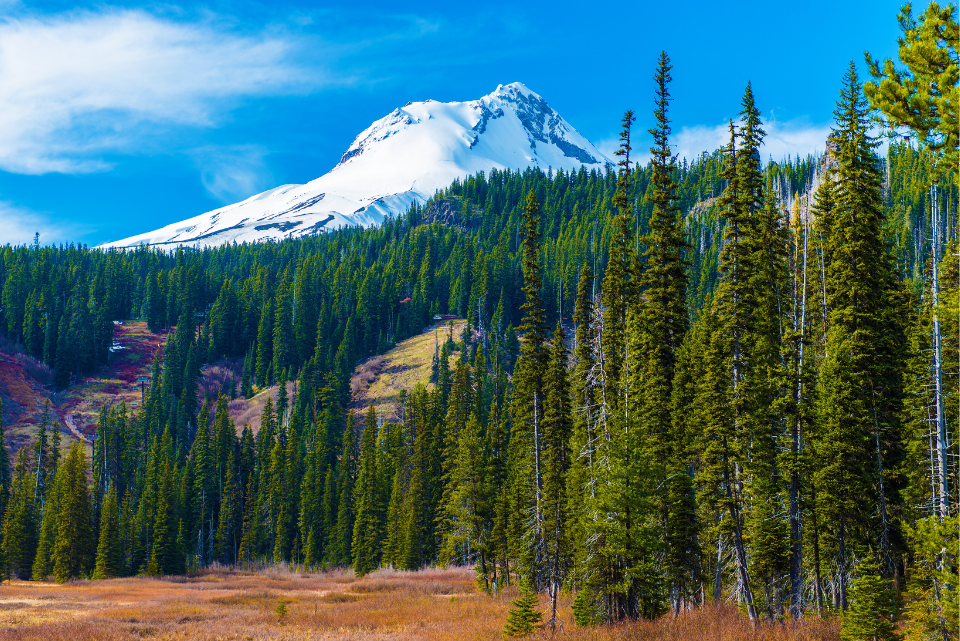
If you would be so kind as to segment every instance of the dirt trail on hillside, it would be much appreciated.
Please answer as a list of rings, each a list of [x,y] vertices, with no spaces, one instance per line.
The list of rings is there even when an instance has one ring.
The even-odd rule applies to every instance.
[[[75,424],[72,416],[68,414],[64,416],[64,421],[67,427],[74,436],[76,438],[82,443],[88,443],[92,440],[83,435],[78,429]]]

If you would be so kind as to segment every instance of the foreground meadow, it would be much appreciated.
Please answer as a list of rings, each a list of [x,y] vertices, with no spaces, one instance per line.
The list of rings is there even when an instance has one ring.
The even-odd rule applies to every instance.
[[[0,639],[102,641],[142,639],[259,640],[343,639],[348,640],[462,640],[502,638],[502,626],[516,592],[512,589],[492,597],[477,592],[472,570],[460,568],[414,572],[378,571],[360,579],[339,571],[315,574],[292,572],[280,567],[253,572],[215,569],[184,577],[140,578],[65,583],[9,582],[0,585]],[[814,619],[805,624],[777,624],[753,629],[734,607],[724,606],[657,621],[587,629],[574,626],[567,600],[563,602],[561,638],[610,640],[645,639],[672,641],[703,639],[722,641],[743,639],[779,641],[838,640],[837,626]],[[282,598],[288,612],[281,620],[276,611]],[[540,631],[534,638],[550,638],[549,631]],[[546,599],[541,598],[541,609],[546,609]]]

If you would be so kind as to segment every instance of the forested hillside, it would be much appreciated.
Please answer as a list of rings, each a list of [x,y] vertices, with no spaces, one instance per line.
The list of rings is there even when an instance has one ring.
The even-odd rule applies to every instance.
[[[172,327],[141,412],[122,405],[102,408],[92,462],[75,446],[64,459],[45,440],[0,457],[4,575],[35,579],[179,573],[213,563],[293,562],[315,567],[350,565],[359,576],[384,565],[411,570],[433,564],[475,564],[479,586],[489,591],[518,580],[524,592],[574,590],[576,620],[583,625],[680,611],[712,599],[736,599],[752,620],[841,610],[865,628],[906,616],[919,634],[957,634],[957,548],[958,303],[957,172],[931,140],[892,143],[880,158],[867,114],[877,85],[864,88],[853,64],[843,79],[827,155],[762,164],[763,122],[749,84],[724,149],[679,162],[670,153],[669,57],[658,64],[652,159],[643,167],[631,163],[632,112],[624,115],[618,172],[494,172],[455,183],[428,204],[373,230],[347,230],[302,240],[198,250],[103,252],[76,246],[0,248],[1,330],[54,370],[54,385],[64,387],[108,361],[114,320],[143,318],[153,330]],[[376,413],[348,414],[349,380],[357,362],[421,331],[443,313],[467,318],[467,330],[437,346],[432,386],[409,389],[401,423],[381,423]],[[230,422],[226,398],[198,407],[199,367],[221,358],[243,359],[243,378],[234,396],[281,382],[279,401],[267,403],[258,431]],[[894,595],[906,596],[906,614],[898,609]]]

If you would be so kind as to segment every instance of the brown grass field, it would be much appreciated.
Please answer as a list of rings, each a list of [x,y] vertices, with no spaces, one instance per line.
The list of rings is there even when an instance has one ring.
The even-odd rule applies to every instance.
[[[274,567],[254,572],[214,569],[182,577],[117,579],[104,581],[80,581],[64,584],[17,582],[0,584],[0,640],[116,641],[142,639],[221,641],[225,640],[305,640],[311,639],[378,640],[482,640],[503,638],[502,628],[516,591],[511,588],[494,597],[477,592],[470,568],[430,569],[417,572],[378,571],[360,579],[341,571],[313,574]],[[547,630],[538,631],[531,638],[612,641],[635,639],[673,641],[803,641],[840,639],[836,621],[812,618],[802,623],[769,623],[753,628],[733,605],[721,605],[658,620],[595,628],[579,628],[572,622],[568,596],[562,600],[562,630],[553,635]],[[281,598],[286,601],[288,613],[281,622],[275,611]],[[541,611],[547,608],[546,596],[541,596]]]

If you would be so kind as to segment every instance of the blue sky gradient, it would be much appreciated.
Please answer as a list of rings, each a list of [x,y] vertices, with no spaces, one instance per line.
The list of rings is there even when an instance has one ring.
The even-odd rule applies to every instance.
[[[242,199],[276,185],[307,182],[331,169],[357,134],[376,119],[411,100],[471,100],[491,92],[499,84],[520,81],[540,94],[585,136],[606,151],[614,150],[620,117],[627,108],[637,111],[639,131],[651,125],[654,65],[662,48],[673,61],[672,115],[676,150],[687,157],[718,147],[726,120],[736,115],[746,82],[751,81],[769,133],[766,152],[774,158],[822,149],[843,74],[852,58],[864,74],[863,53],[895,58],[899,2],[888,0],[814,0],[801,3],[741,2],[598,3],[562,2],[516,4],[425,2],[405,5],[393,2],[328,3],[227,1],[172,4],[115,3],[78,6],[68,2],[0,2],[0,244],[28,242],[40,230],[42,243],[79,242],[92,245],[150,230]],[[637,147],[650,144],[644,133]]]

